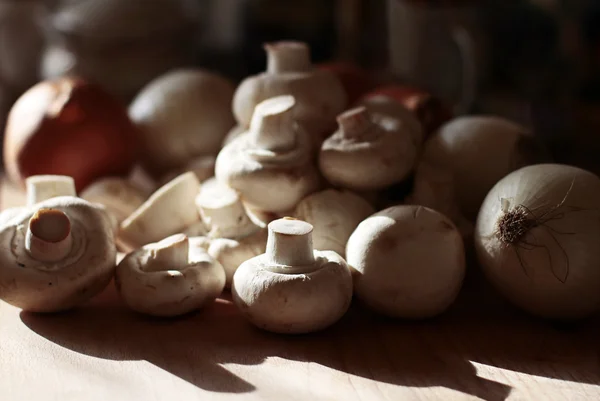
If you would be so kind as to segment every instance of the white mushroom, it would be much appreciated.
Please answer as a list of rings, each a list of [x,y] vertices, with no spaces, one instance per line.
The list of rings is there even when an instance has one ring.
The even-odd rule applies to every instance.
[[[338,116],[339,130],[330,137],[323,143],[319,157],[319,164],[322,174],[332,185],[359,191],[365,191],[382,189],[400,182],[406,178],[411,171],[415,163],[419,146],[415,138],[421,135],[413,134],[414,125],[388,115],[371,113],[367,108],[361,106],[346,112]],[[413,115],[408,117],[414,119]]]
[[[144,192],[139,189],[128,180],[118,177],[108,177],[99,180],[86,187],[80,194],[81,198],[93,203],[97,203],[105,206],[108,212],[114,216],[118,224],[119,224],[128,217],[138,208],[143,204],[146,199]]]
[[[112,277],[116,262],[116,250],[112,228],[103,208],[94,205],[84,200],[71,196],[61,196],[45,200],[25,208],[0,228],[0,298],[11,304],[30,312],[55,312],[70,309],[83,303],[104,289]],[[29,199],[34,200],[38,196],[46,196],[48,192],[39,191],[35,194],[30,194]]]
[[[60,196],[69,196],[76,197],[77,195],[73,178],[68,176],[50,175],[36,175],[27,178],[25,181],[26,187],[26,205],[30,206],[48,199]]]
[[[188,237],[183,234],[177,234],[164,239],[157,243],[149,244],[127,255],[119,264],[116,270],[115,283],[122,299],[129,308],[141,313],[157,316],[176,316],[185,314],[202,307],[215,300],[222,292],[225,282],[225,274],[221,265],[206,253],[203,248],[190,246]]]
[[[337,322],[345,313],[350,305],[352,297],[352,279],[349,267],[339,255],[331,251],[315,251],[312,247],[312,226],[308,223],[298,220],[285,218],[271,222],[268,227],[269,233],[266,252],[243,263],[235,273],[232,286],[233,300],[242,313],[251,323],[265,330],[281,333],[305,333],[321,330]]]
[[[267,99],[283,95],[293,95],[298,105],[293,109],[294,119],[307,128],[317,143],[323,141],[323,134],[329,134],[335,126],[335,116],[345,109],[347,102],[347,95],[339,79],[331,72],[315,68],[311,62],[309,46],[305,43],[289,41],[265,44],[264,48],[267,54],[267,70],[261,74],[248,77],[239,84],[233,99],[233,111],[238,123],[244,126],[248,126],[253,118],[254,109],[258,104]]]
[[[195,158],[182,167],[169,172],[162,177],[158,182],[163,185],[180,175],[187,172],[191,172],[195,173],[199,181],[202,183],[214,176],[215,165],[216,161],[216,156],[208,155],[210,156],[203,156]]]
[[[205,224],[210,230],[208,234],[210,241],[209,254],[221,263],[226,273],[226,286],[230,287],[233,276],[238,267],[245,261],[265,252],[267,237],[267,230],[255,224],[248,215],[237,193],[232,189],[214,181],[209,190],[202,189],[196,199],[196,203]]]
[[[465,253],[462,237],[450,219],[436,211],[420,206],[404,205],[389,208],[373,215],[362,222],[356,229],[349,239],[346,250],[348,264],[355,270],[355,291],[359,299],[375,311],[391,317],[420,319],[435,316],[448,308],[459,293],[465,273]]]
[[[313,226],[313,245],[315,250],[331,250],[344,257],[346,244],[350,236],[359,223],[375,212],[374,208],[363,198],[349,191],[341,191],[333,189],[329,189],[312,194],[302,200],[297,206],[293,216],[307,222]]]
[[[320,183],[318,172],[314,165],[310,139],[293,118],[292,111],[296,103],[292,96],[281,96],[264,101],[257,106],[249,132],[238,137],[222,149],[217,158],[215,173],[217,179],[239,192],[244,202],[253,208],[269,212],[286,212],[294,208],[303,197],[315,191]]]
[[[135,249],[147,244],[155,242],[177,233],[184,233],[194,236],[202,235],[206,232],[195,205],[194,200],[200,189],[200,183],[194,173],[189,172],[179,176],[160,188],[147,199],[137,210],[121,223],[119,234],[119,242],[131,249]]]

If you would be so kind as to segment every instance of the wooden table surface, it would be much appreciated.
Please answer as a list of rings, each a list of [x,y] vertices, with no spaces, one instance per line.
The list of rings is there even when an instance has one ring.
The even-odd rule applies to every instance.
[[[183,318],[162,320],[144,317],[124,309],[112,285],[89,304],[75,311],[57,315],[30,315],[0,301],[0,401],[174,400],[341,400],[345,401],[374,400],[466,400],[471,399],[500,400],[600,400],[600,317],[569,326],[558,326],[525,316],[504,303],[483,281],[475,268],[470,268],[469,278],[457,303],[440,318],[423,322],[393,321],[374,316],[356,304],[340,323],[321,333],[299,336],[282,336],[262,332],[245,323],[226,296],[207,309]],[[21,203],[20,194],[4,190],[1,200],[4,207]]]

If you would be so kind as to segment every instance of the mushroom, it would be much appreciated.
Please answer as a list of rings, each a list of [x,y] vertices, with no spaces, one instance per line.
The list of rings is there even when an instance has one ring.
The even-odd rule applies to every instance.
[[[267,55],[267,68],[266,72],[246,78],[238,87],[233,98],[233,111],[238,123],[246,127],[250,124],[256,106],[264,100],[283,95],[293,95],[298,105],[293,111],[294,119],[307,128],[317,142],[321,142],[324,134],[329,134],[335,126],[335,116],[343,111],[347,103],[347,96],[341,83],[335,75],[328,71],[320,70],[313,66],[310,59],[310,49],[306,43],[289,41],[264,44]]]
[[[459,293],[465,273],[465,252],[462,237],[450,219],[436,211],[425,207],[412,205],[401,205],[386,209],[371,216],[359,224],[348,241],[346,249],[347,262],[355,271],[355,292],[358,298],[373,310],[391,317],[419,319],[438,315],[451,305]]]
[[[226,274],[226,287],[230,287],[233,276],[240,264],[265,252],[267,237],[267,230],[254,223],[247,213],[237,193],[232,189],[214,181],[209,190],[202,189],[196,200],[199,211],[206,226],[210,228],[208,235],[210,241],[209,254],[222,264]]]
[[[115,285],[122,299],[128,307],[135,311],[145,314],[162,317],[179,316],[200,308],[213,301],[221,294],[225,283],[225,274],[221,265],[211,257],[200,247],[190,246],[188,237],[183,234],[177,234],[166,238],[156,243],[148,244],[139,249],[128,254],[117,266],[115,278]]]
[[[240,193],[243,201],[252,208],[267,212],[282,213],[293,209],[302,198],[318,189],[320,179],[313,161],[310,139],[294,120],[293,111],[296,104],[294,97],[286,95],[266,100],[257,106],[249,132],[238,137],[222,149],[217,158],[215,170],[216,178]]]
[[[70,309],[83,303],[104,289],[111,280],[116,263],[116,250],[113,231],[104,209],[82,199],[71,196],[60,196],[59,191],[53,191],[57,197],[50,198],[50,181],[47,177],[35,183],[30,179],[27,188],[33,191],[28,194],[28,206],[13,216],[0,227],[0,298],[9,303],[30,312],[55,312]],[[73,192],[64,186],[65,193]]]
[[[155,176],[160,176],[171,170],[181,169],[197,157],[217,155],[225,136],[235,123],[231,108],[231,104],[235,88],[232,82],[217,74],[199,69],[178,69],[160,76],[146,86],[138,95],[129,108],[129,115],[141,130],[141,157],[144,168]]]
[[[331,250],[344,257],[346,244],[350,236],[359,223],[375,212],[374,208],[363,198],[349,191],[342,190],[329,189],[309,195],[298,204],[293,216],[309,223],[315,228],[312,235],[314,249],[321,250]]]
[[[51,175],[40,175],[30,177],[25,180],[25,188],[26,186],[25,199],[26,205],[8,208],[3,210],[0,214],[0,225],[9,224],[12,219],[23,211],[39,202],[59,196],[68,196],[77,197],[76,193],[74,181],[72,177]]]
[[[96,181],[84,189],[80,194],[81,198],[93,203],[97,203],[106,207],[107,211],[113,215],[117,222],[119,224],[129,216],[139,207],[143,204],[146,198],[144,192],[137,188],[126,179],[117,177],[108,177]]]
[[[361,102],[369,102],[371,98],[376,98],[375,101],[387,98],[391,101],[395,101],[401,104],[414,114],[421,123],[423,127],[424,135],[428,136],[434,132],[444,123],[452,118],[452,112],[449,106],[441,99],[421,88],[405,85],[391,85],[377,88],[363,96]]]
[[[130,249],[136,249],[147,244],[159,241],[171,235],[182,232],[194,236],[203,235],[206,231],[196,207],[194,200],[200,189],[200,183],[194,173],[188,172],[177,177],[157,190],[133,213],[122,222],[119,231],[119,243]]]
[[[243,125],[238,124],[231,129],[225,137],[222,143],[222,147],[226,146],[228,144],[234,140],[234,139],[243,134],[247,132],[247,127]]]
[[[421,133],[413,132],[418,126],[384,114],[372,113],[366,107],[362,106],[345,112],[338,116],[339,130],[323,143],[319,157],[319,164],[322,174],[332,185],[359,191],[365,191],[382,189],[402,181],[409,175],[415,163],[419,146],[418,139]],[[409,120],[415,118],[407,115]]]
[[[321,330],[337,322],[349,308],[352,297],[352,278],[349,267],[341,256],[331,251],[315,251],[312,246],[312,226],[304,221],[288,218],[272,221],[268,226],[268,239],[266,252],[243,263],[235,273],[232,286],[233,300],[244,316],[253,324],[262,329],[279,333],[306,333]]]
[[[178,176],[189,171],[194,172],[201,183],[213,177],[215,169],[216,156],[208,155],[210,156],[201,156],[194,159],[189,162],[184,166],[171,171],[163,175],[159,182],[161,186]]]

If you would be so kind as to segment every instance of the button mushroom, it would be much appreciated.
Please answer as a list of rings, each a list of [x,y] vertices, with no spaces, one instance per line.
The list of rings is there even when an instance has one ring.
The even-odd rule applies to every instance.
[[[214,176],[216,157],[217,156],[210,155],[206,156],[201,156],[193,159],[183,166],[174,170],[170,171],[162,176],[158,181],[160,185],[163,185],[180,175],[190,171],[196,174],[198,180],[202,183]]]
[[[400,182],[406,178],[415,164],[419,144],[415,139],[421,135],[412,132],[414,125],[389,115],[373,113],[362,106],[343,113],[338,118],[340,129],[323,143],[319,157],[319,164],[322,174],[332,185],[359,191],[379,190]],[[415,118],[409,115],[409,119]]]
[[[461,287],[465,272],[465,253],[462,237],[452,222],[445,216],[431,209],[420,206],[404,205],[389,208],[373,215],[360,223],[349,239],[346,250],[348,264],[355,270],[355,291],[359,299],[375,311],[392,317],[421,319],[434,316],[446,310],[455,299]]]
[[[117,222],[119,224],[133,213],[139,207],[143,204],[146,198],[144,192],[137,188],[126,179],[117,177],[109,177],[98,180],[86,187],[80,194],[81,198],[93,203],[97,203],[106,207],[107,211],[113,215]]]
[[[230,287],[233,276],[238,267],[245,261],[265,252],[267,237],[267,230],[254,223],[248,215],[237,193],[233,190],[215,181],[209,190],[202,189],[195,201],[206,226],[210,228],[208,235],[210,241],[209,254],[221,263],[226,273],[226,286]]]
[[[248,126],[253,118],[254,108],[263,101],[270,98],[288,94],[295,97],[298,105],[293,112],[295,120],[305,126],[318,142],[322,141],[324,133],[330,133],[335,125],[335,116],[343,111],[347,103],[347,96],[341,83],[332,72],[316,69],[311,63],[309,45],[301,42],[286,41],[266,44],[264,47],[267,54],[267,68],[266,72],[246,78],[238,87],[233,98],[233,111],[238,123],[244,126]]]
[[[162,317],[183,315],[199,308],[213,301],[221,294],[225,283],[225,273],[219,262],[210,257],[202,247],[191,246],[188,237],[183,234],[177,234],[164,239],[157,243],[148,244],[139,249],[128,254],[119,264],[116,269],[115,284],[122,299],[129,308],[141,313]]]
[[[61,196],[42,201],[24,209],[0,229],[0,298],[13,305],[32,312],[55,312],[70,309],[83,303],[104,289],[112,278],[116,262],[116,250],[112,228],[104,210],[84,200],[70,196]]]
[[[344,191],[329,189],[307,196],[297,206],[294,213],[295,217],[311,224],[314,229],[312,236],[314,249],[335,251],[344,258],[346,245],[350,236],[359,223],[375,212],[374,208],[363,198],[349,191]]]
[[[222,149],[217,158],[215,173],[217,179],[239,192],[244,202],[253,208],[267,212],[282,213],[292,210],[303,197],[317,190],[320,183],[318,172],[313,163],[310,139],[293,118],[292,112],[296,104],[293,96],[281,96],[264,101],[256,107],[255,112],[249,132],[238,137]]]
[[[136,211],[121,223],[119,234],[119,242],[129,249],[136,249],[147,244],[159,241],[171,235],[182,232],[191,235],[203,235],[206,231],[196,207],[194,200],[200,189],[200,183],[194,173],[189,172],[179,176],[154,192]]]
[[[262,329],[279,333],[305,333],[321,330],[333,324],[343,316],[349,307],[352,297],[352,279],[349,267],[339,255],[331,251],[315,251],[312,246],[312,225],[296,219],[284,218],[270,222],[266,252],[243,263],[235,273],[232,286],[233,300],[244,316],[252,323]]]

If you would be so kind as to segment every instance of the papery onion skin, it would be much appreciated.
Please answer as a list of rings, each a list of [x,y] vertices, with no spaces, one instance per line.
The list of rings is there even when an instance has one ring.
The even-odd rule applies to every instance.
[[[138,95],[129,108],[129,115],[141,132],[141,161],[146,170],[155,176],[160,176],[171,170],[180,168],[198,157],[217,154],[221,147],[224,138],[235,123],[231,108],[231,104],[235,88],[234,84],[221,75],[202,69],[179,69],[160,76],[148,84]]]
[[[135,161],[138,131],[129,119],[125,107],[117,100],[98,86],[76,77],[66,77],[39,83],[22,95],[12,108],[8,118],[4,141],[4,161],[7,173],[11,180],[22,185],[28,176],[47,174],[72,176],[79,191],[101,177],[126,175],[131,169]]]
[[[534,315],[554,319],[575,319],[589,316],[600,309],[600,178],[589,172],[572,166],[553,164],[540,164],[519,169],[499,181],[488,194],[481,208],[477,221],[474,239],[479,264],[488,278],[510,302]]]

